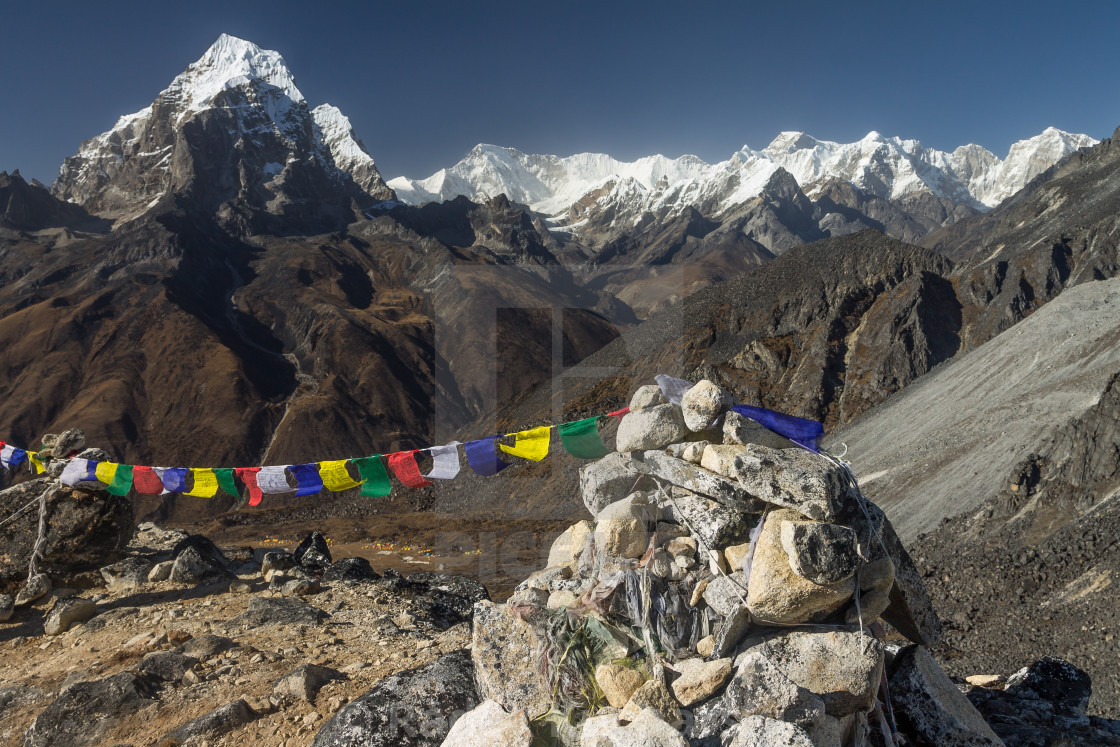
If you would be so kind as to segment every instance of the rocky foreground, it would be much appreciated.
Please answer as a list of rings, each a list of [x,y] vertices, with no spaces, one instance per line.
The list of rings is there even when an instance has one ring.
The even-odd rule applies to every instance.
[[[863,497],[844,463],[807,451],[730,410],[731,395],[703,381],[678,403],[666,402],[657,386],[640,388],[618,430],[615,452],[581,469],[582,500],[593,517],[572,526],[555,541],[546,567],[525,579],[506,603],[496,605],[478,582],[439,573],[377,575],[362,558],[334,559],[325,538],[312,531],[292,553],[216,546],[204,537],[144,524],[133,533],[128,502],[86,484],[70,489],[56,482],[67,455],[85,446],[74,432],[44,439],[47,475],[0,492],[0,520],[31,506],[0,528],[0,578],[14,594],[0,596],[0,743],[16,745],[577,745],[581,747],[805,745],[1120,745],[1120,724],[1085,714],[1092,686],[1087,674],[1048,656],[1010,675],[950,679],[929,651],[943,633],[920,573],[881,511]],[[47,495],[44,541],[37,546],[39,496]]]

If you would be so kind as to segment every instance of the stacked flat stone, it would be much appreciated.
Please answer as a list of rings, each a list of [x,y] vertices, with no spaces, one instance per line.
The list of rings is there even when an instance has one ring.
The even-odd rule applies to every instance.
[[[801,447],[732,410],[734,397],[710,381],[700,381],[677,403],[666,402],[656,385],[638,388],[617,430],[616,452],[580,469],[582,500],[593,518],[576,523],[554,540],[546,567],[526,578],[504,606],[482,601],[475,608],[472,654],[480,696],[533,721],[557,706],[548,669],[539,665],[548,649],[547,620],[563,614],[593,618],[615,638],[594,665],[593,680],[603,698],[571,716],[581,727],[580,745],[836,745],[861,744],[886,721],[879,688],[892,657],[878,634],[880,618],[917,646],[933,645],[942,630],[919,574],[883,512],[860,495],[842,464]],[[926,706],[961,728],[962,744],[1000,744],[962,695],[946,692],[937,680]],[[661,599],[642,614],[661,621],[657,645],[633,612],[638,578]]]

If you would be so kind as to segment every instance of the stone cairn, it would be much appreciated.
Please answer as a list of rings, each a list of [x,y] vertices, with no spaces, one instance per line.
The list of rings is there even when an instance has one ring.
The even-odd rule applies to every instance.
[[[481,706],[463,717],[444,744],[529,744],[528,735],[545,727],[554,743],[587,747],[634,745],[705,745],[729,747],[796,745],[1002,744],[925,648],[939,640],[942,630],[918,571],[882,511],[862,496],[847,465],[830,456],[809,451],[731,410],[732,395],[708,381],[701,381],[677,404],[666,402],[656,385],[638,388],[617,430],[616,452],[580,469],[581,498],[594,519],[573,524],[552,544],[547,566],[523,581],[505,605],[484,601],[475,605],[472,656]]]

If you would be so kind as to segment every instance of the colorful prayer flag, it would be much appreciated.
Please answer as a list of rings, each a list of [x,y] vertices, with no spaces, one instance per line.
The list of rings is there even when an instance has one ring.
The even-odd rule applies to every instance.
[[[38,452],[27,452],[30,468],[34,474],[41,474],[45,472],[45,468],[38,456]]]
[[[732,409],[740,415],[754,420],[773,431],[814,452],[818,451],[818,439],[824,435],[823,425],[818,422],[793,416],[762,408],[745,405],[736,405]]]
[[[186,480],[187,470],[184,468],[166,468],[161,476],[165,490],[170,493],[183,493],[186,489]]]
[[[387,456],[387,461],[395,476],[405,485],[414,488],[422,488],[434,484],[421,475],[415,456],[416,450],[393,453]]]
[[[510,434],[515,436],[515,443],[512,447],[504,444],[499,444],[501,450],[511,455],[534,461],[541,461],[547,456],[550,443],[551,426],[540,426],[528,430]]]
[[[153,468],[146,466],[135,466],[133,470],[133,488],[139,494],[151,495],[156,494],[160,494],[165,490],[162,481]]]
[[[261,467],[250,467],[248,468],[236,468],[235,473],[240,480],[245,484],[249,494],[249,506],[255,506],[261,502],[262,496],[262,492],[257,481],[257,477]]]
[[[291,465],[289,468],[296,479],[298,488],[297,486],[296,496],[300,497],[319,493],[323,488],[323,482],[319,473],[318,464],[310,463],[306,464]]]
[[[13,469],[22,463],[27,461],[27,453],[24,449],[14,448],[9,459],[8,466]]]
[[[498,436],[493,436],[488,438],[468,442],[463,445],[471,468],[478,474],[484,476],[491,476],[509,466],[509,463],[502,461],[498,456],[495,447]]]
[[[108,462],[100,462],[95,469],[95,474],[98,480],[105,484],[105,490],[113,495],[125,496],[131,488],[133,479],[133,466]]]
[[[216,477],[219,488],[229,495],[236,498],[240,498],[240,493],[234,480],[234,468],[214,468],[213,471]]]
[[[5,469],[10,469],[10,459],[16,448],[7,444],[0,446],[0,464],[2,464]]]
[[[88,468],[89,460],[85,459],[73,458],[66,464],[60,477],[61,482],[72,487],[88,479]]]
[[[434,447],[428,450],[433,459],[432,470],[423,476],[429,479],[452,479],[458,474],[461,468],[458,451],[459,441],[453,441],[445,445]]]
[[[332,492],[338,492],[358,487],[362,483],[353,479],[347,469],[347,464],[349,460],[344,459],[320,462],[319,473],[325,487]]]
[[[204,468],[191,468],[190,472],[193,478],[193,484],[191,490],[183,493],[186,495],[203,498],[211,498],[216,494],[218,487],[218,483],[217,478],[212,469]]]
[[[582,459],[598,459],[609,453],[603,443],[599,433],[598,425],[599,417],[596,416],[577,421],[561,424],[558,428],[562,443],[566,451],[574,457]]]
[[[388,474],[381,460],[381,454],[352,460],[362,478],[362,489],[360,495],[364,497],[381,497],[389,495],[391,491],[391,485]]]
[[[293,490],[287,480],[286,471],[289,465],[283,465],[281,466],[266,466],[261,468],[257,475],[257,482],[263,494],[282,494],[291,492]]]

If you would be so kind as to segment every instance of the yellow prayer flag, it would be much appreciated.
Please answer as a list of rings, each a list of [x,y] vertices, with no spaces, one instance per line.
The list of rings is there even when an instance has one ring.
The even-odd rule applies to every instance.
[[[219,488],[217,476],[212,469],[206,468],[191,468],[190,471],[193,476],[194,480],[193,486],[191,490],[182,494],[203,498],[210,498],[214,496]]]
[[[116,474],[118,463],[108,462],[99,462],[95,469],[95,477],[101,482],[107,485],[112,484]]]
[[[541,461],[548,453],[551,430],[551,426],[541,426],[513,434],[516,438],[515,443],[512,447],[499,443],[501,450],[512,455],[534,461]]]
[[[36,474],[41,474],[45,472],[45,468],[38,456],[38,452],[27,452],[29,463],[33,472]]]
[[[319,473],[324,486],[331,491],[336,492],[358,487],[361,483],[352,479],[346,468],[347,460],[338,460],[319,462]]]

